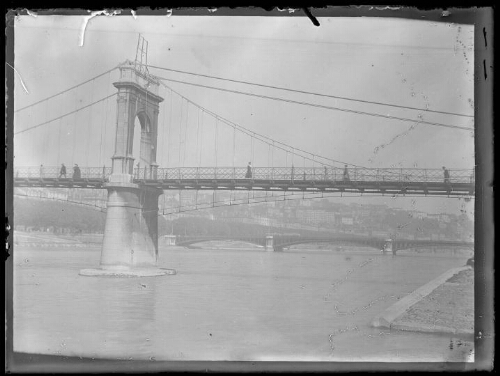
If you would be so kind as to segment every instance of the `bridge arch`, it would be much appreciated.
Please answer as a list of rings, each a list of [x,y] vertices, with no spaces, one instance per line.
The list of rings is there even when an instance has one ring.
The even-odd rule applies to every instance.
[[[134,120],[134,124],[132,132],[133,134],[133,141],[130,148],[135,164],[135,168],[139,170],[135,172],[141,176],[142,176],[141,172],[145,167],[147,172],[155,160],[155,151],[151,120],[147,113],[144,109],[140,109],[136,114]]]
[[[289,239],[284,239],[280,241],[278,237],[275,241],[274,248],[278,250],[289,247],[295,245],[303,244],[326,243],[353,246],[362,246],[372,248],[379,250],[384,248],[385,241],[381,240],[367,239],[352,240],[344,239],[339,238],[339,239],[332,238],[330,239],[320,239],[308,238],[288,240]]]
[[[210,236],[206,237],[181,237],[183,236],[177,238],[176,245],[183,246],[189,246],[195,244],[212,241],[236,241],[248,243],[263,246],[265,245],[265,241],[264,237],[261,238],[257,237],[253,238],[233,237],[229,236],[217,237]]]

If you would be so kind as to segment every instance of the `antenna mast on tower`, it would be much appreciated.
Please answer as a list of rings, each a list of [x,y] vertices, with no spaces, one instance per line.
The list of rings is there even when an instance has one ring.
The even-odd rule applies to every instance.
[[[147,65],[148,41],[144,39],[144,37],[140,34],[139,34],[137,47],[136,52],[135,63],[134,61],[135,70],[149,77],[149,73]]]

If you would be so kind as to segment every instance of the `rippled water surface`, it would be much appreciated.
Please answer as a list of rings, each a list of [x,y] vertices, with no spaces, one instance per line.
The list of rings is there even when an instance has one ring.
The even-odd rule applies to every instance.
[[[374,251],[355,250],[348,252],[297,250],[279,253],[252,249],[201,249],[163,248],[160,253],[160,267],[177,269],[177,275],[148,278],[83,277],[78,274],[80,269],[98,267],[100,251],[99,247],[80,248],[19,248],[15,251],[14,288],[14,350],[23,352],[72,355],[103,358],[174,360],[324,360],[385,361],[440,361],[449,359],[450,336],[391,331],[371,328],[370,321],[379,313],[402,297],[451,268],[464,265],[466,258],[452,255],[383,255]]]

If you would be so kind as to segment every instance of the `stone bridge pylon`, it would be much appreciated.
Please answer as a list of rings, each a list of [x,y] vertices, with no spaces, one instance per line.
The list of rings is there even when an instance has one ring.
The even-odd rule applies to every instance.
[[[118,89],[117,100],[117,118],[115,150],[112,160],[112,172],[105,186],[108,192],[107,209],[104,237],[99,268],[81,270],[79,274],[90,276],[155,276],[176,273],[169,269],[161,269],[157,267],[158,255],[158,197],[162,194],[162,190],[152,187],[142,186],[133,182],[134,164],[133,148],[134,132],[141,131],[140,152],[140,160],[146,174],[155,177],[157,168],[156,157],[159,104],[164,100],[158,95],[159,81],[146,72],[142,73],[135,69],[133,62],[127,61],[119,67],[120,79],[113,85]],[[140,129],[135,129],[136,119],[140,122]]]

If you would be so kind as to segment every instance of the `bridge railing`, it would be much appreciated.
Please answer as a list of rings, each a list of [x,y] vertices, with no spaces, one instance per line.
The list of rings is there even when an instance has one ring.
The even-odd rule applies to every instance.
[[[251,177],[247,177],[247,167],[195,167],[163,168],[153,169],[149,166],[134,169],[134,178],[140,180],[176,180],[193,179],[216,180],[220,179],[229,180],[238,180],[243,179],[296,182],[302,181],[357,182],[393,182],[444,183],[444,174],[442,169],[421,169],[413,168],[409,169],[397,168],[380,169],[374,168],[348,168],[346,174],[344,168],[328,167],[256,167],[251,169]],[[14,167],[14,178],[39,180],[50,179],[74,179],[74,170],[68,167],[66,177],[60,175],[60,167],[48,166],[33,166],[29,167]],[[107,181],[112,172],[110,167],[80,167],[81,180],[96,180]],[[449,183],[474,183],[474,171],[470,169],[450,169]]]
[[[157,172],[157,180],[172,179],[176,180],[189,179],[243,179],[285,181],[332,181],[337,182],[341,181],[372,182],[421,182],[440,183],[444,182],[444,175],[442,169],[420,169],[414,168],[410,169],[396,168],[385,169],[355,168],[349,168],[346,176],[343,168],[327,167],[306,168],[296,167],[257,167],[251,169],[251,177],[247,177],[247,168],[243,167],[197,167],[184,167],[180,168],[160,168]],[[448,170],[450,174],[449,183],[474,183],[474,171],[469,169]]]
[[[39,180],[50,179],[58,179],[63,180],[67,179],[72,180],[78,179],[83,180],[98,180],[107,181],[107,180],[111,174],[111,167],[80,167],[80,177],[75,176],[75,172],[72,168],[66,167],[66,175],[61,175],[61,168],[53,166],[31,166],[29,167],[15,167],[14,172],[14,177],[17,179],[35,179]]]

